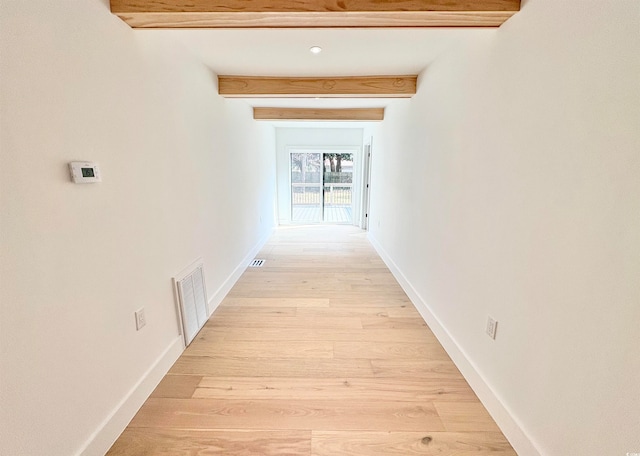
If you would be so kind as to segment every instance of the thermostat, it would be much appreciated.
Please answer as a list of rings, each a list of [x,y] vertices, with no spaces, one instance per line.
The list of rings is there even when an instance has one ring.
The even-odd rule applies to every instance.
[[[89,162],[70,162],[69,167],[72,179],[74,183],[90,183],[101,182],[101,178],[99,169],[97,164]]]

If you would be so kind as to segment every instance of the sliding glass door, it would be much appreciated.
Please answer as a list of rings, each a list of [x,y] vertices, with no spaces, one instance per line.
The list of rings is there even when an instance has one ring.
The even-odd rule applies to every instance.
[[[295,223],[318,223],[323,220],[322,201],[322,153],[297,153],[291,153],[290,169],[291,179],[291,220]]]
[[[290,156],[291,200],[291,222],[296,223],[344,223],[351,224],[353,220],[352,212],[353,204],[353,153],[292,152]]]

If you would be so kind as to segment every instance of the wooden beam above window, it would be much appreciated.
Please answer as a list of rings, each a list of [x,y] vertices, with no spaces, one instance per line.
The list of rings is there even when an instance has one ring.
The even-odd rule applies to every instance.
[[[225,97],[240,98],[307,98],[311,97],[328,98],[409,98],[416,94],[417,84],[417,76],[412,75],[408,76],[374,76],[323,78],[312,78],[306,77],[294,78],[258,77],[232,76],[218,76],[219,94]]]
[[[112,12],[117,15],[134,28],[303,28],[336,27],[496,27],[520,10],[520,0],[296,0],[110,0]]]
[[[254,119],[259,120],[294,120],[317,121],[382,121],[384,118],[384,108],[364,108],[342,109],[325,109],[291,108],[260,107],[254,107]]]

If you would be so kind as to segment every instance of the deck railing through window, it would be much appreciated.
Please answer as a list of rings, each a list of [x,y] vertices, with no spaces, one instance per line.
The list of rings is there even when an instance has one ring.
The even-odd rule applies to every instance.
[[[352,206],[352,184],[324,184],[324,206]],[[292,205],[318,204],[322,201],[320,191],[320,186],[317,184],[292,183]]]
[[[324,186],[324,201],[325,207],[330,206],[352,206],[352,184],[342,184],[326,183]]]
[[[322,202],[320,185],[316,183],[311,184],[299,183],[292,183],[291,190],[292,205],[318,205]]]

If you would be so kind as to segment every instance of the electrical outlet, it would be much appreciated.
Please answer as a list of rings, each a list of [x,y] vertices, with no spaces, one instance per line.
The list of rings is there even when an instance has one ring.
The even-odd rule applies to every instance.
[[[144,308],[141,308],[141,309],[135,312],[136,324],[136,330],[140,330],[142,328],[146,325],[146,320]]]
[[[486,334],[493,339],[497,338],[496,337],[497,326],[498,322],[491,317],[489,315],[487,318],[486,330]]]

